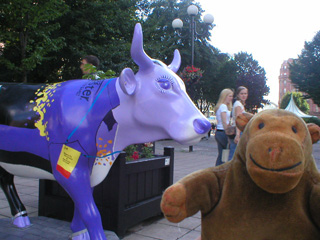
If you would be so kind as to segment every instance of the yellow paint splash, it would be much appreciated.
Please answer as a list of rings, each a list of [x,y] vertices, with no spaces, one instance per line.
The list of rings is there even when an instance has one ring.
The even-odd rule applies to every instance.
[[[31,100],[30,103],[35,103],[35,105],[33,109],[33,111],[38,112],[40,119],[35,123],[35,127],[37,127],[40,133],[40,136],[44,136],[49,142],[49,134],[47,130],[47,126],[48,122],[44,120],[44,116],[47,111],[45,107],[51,107],[51,102],[52,104],[55,100],[50,98],[54,96],[53,92],[54,94],[55,90],[57,87],[61,86],[61,83],[56,83],[48,85],[43,89],[44,90],[38,89],[35,94],[38,98],[34,101],[35,100]]]

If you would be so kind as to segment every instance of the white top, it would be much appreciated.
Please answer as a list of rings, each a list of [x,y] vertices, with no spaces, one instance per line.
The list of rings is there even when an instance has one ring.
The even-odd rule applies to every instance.
[[[221,113],[226,112],[226,123],[229,124],[230,118],[230,112],[225,104],[221,104],[219,108],[216,113],[217,125],[217,129],[220,130],[224,130],[224,128],[222,122]]]
[[[244,112],[244,107],[242,103],[238,100],[236,100],[233,105],[232,112],[232,117],[233,123],[231,124],[235,126],[235,122],[236,118],[235,113],[235,108],[239,106],[241,106],[239,107],[243,110],[241,111]]]

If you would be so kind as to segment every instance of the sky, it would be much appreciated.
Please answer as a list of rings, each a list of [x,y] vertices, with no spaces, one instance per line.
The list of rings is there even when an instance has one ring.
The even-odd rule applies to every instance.
[[[252,55],[254,59],[258,61],[259,65],[266,70],[267,84],[270,88],[270,93],[267,98],[278,105],[279,87],[279,76],[282,62],[290,58],[297,58],[304,47],[305,41],[311,41],[315,35],[320,29],[320,16],[319,12],[320,6],[320,0],[298,0],[296,1],[288,0],[198,0],[205,12],[203,15],[209,13],[213,15],[216,26],[211,31],[211,44],[222,52],[232,55],[242,51]]]

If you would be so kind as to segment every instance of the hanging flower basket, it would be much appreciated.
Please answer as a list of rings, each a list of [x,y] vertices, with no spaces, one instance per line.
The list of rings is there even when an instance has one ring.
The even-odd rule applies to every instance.
[[[192,66],[186,66],[182,71],[180,74],[181,79],[186,83],[184,84],[194,84],[198,83],[202,76],[204,71],[199,68]]]

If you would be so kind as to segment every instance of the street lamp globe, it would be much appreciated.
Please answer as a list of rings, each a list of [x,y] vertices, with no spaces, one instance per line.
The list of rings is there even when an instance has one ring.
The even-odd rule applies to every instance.
[[[191,19],[189,23],[190,24],[189,31],[185,33],[187,34],[183,36],[183,23],[181,19],[177,18],[172,21],[172,26],[175,30],[175,32],[179,37],[184,38],[188,36],[192,37],[191,38],[191,66],[194,66],[194,51],[195,51],[194,47],[195,43],[195,39],[200,36],[202,36],[208,33],[208,31],[215,27],[215,24],[213,24],[214,19],[212,15],[210,14],[206,14],[203,19],[203,20],[205,24],[202,29],[202,33],[197,32],[196,22],[200,20],[196,19],[195,21],[195,16],[197,15],[199,11],[197,6],[193,5],[191,5],[187,8],[187,12]],[[193,146],[189,146],[189,152],[193,152]]]
[[[190,5],[187,9],[187,12],[189,16],[196,16],[198,13],[198,7],[194,5]]]
[[[213,23],[214,19],[213,15],[209,14],[206,14],[203,19],[203,20],[206,24],[210,24],[209,25]]]
[[[181,19],[177,18],[173,20],[172,23],[172,27],[175,29],[182,29],[183,25],[183,21]]]

